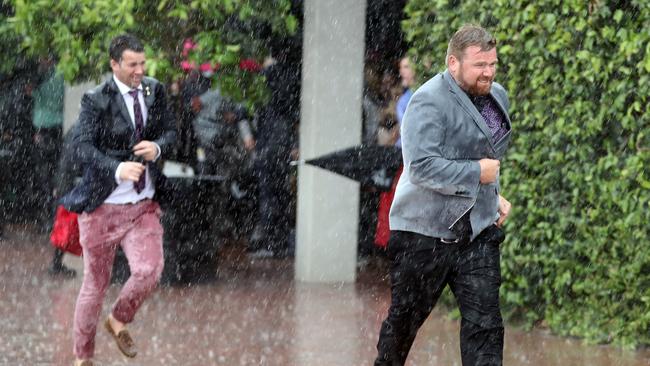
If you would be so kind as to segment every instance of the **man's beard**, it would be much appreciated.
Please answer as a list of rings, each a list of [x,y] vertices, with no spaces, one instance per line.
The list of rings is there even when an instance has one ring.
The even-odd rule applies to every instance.
[[[478,82],[470,86],[467,90],[467,91],[470,95],[477,96],[484,96],[490,94],[491,87],[492,81],[491,81],[487,84],[479,85]]]
[[[484,96],[490,94],[492,82],[492,79],[489,80],[489,83],[485,84],[479,84],[479,79],[476,79],[473,84],[465,83],[464,76],[461,70],[459,69],[458,74],[459,82],[460,80],[459,86],[470,95],[475,96]]]

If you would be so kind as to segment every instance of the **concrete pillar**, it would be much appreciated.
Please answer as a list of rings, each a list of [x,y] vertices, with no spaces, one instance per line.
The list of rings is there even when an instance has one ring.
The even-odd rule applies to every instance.
[[[304,4],[304,30],[300,138],[301,159],[308,159],[359,144],[361,140],[361,109],[365,39],[365,0],[306,0]],[[354,282],[356,274],[356,259],[358,230],[359,184],[351,180],[309,165],[301,165],[298,171],[297,239],[296,258],[296,280],[308,282]]]

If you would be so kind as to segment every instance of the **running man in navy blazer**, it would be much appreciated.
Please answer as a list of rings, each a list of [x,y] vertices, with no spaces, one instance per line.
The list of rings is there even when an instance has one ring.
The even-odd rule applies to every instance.
[[[145,299],[157,285],[163,268],[162,229],[160,222],[161,209],[155,200],[156,192],[164,182],[164,177],[155,162],[171,153],[176,137],[175,120],[168,107],[165,89],[156,79],[144,77],[146,61],[143,44],[132,35],[120,35],[112,40],[109,48],[110,62],[113,74],[109,79],[83,96],[79,118],[79,133],[76,143],[75,158],[83,165],[84,173],[81,183],[63,198],[62,202],[66,208],[79,213],[80,241],[83,249],[84,277],[75,309],[74,324],[74,343],[75,365],[91,365],[94,352],[96,329],[100,318],[103,299],[110,280],[112,264],[117,246],[121,246],[128,260],[131,276],[125,284],[104,323],[105,328],[114,338],[121,352],[130,358],[137,354],[134,342],[126,328]]]

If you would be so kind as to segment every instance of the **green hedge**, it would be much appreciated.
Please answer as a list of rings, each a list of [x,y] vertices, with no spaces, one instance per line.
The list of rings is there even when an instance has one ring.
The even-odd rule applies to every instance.
[[[502,182],[505,197],[513,203],[513,214],[507,225],[508,238],[502,249],[502,296],[505,314],[511,319],[524,320],[528,325],[543,324],[558,334],[582,337],[591,342],[616,344],[627,348],[650,344],[650,173],[646,167],[650,161],[650,116],[648,102],[650,91],[650,2],[646,0],[633,1],[541,0],[495,0],[491,1],[409,0],[403,25],[422,82],[443,69],[448,38],[465,22],[480,24],[491,30],[498,40],[499,66],[496,79],[509,89],[514,130],[513,144],[503,165]]]

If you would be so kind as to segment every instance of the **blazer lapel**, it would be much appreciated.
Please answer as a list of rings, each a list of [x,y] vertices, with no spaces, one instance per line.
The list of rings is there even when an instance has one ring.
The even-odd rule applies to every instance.
[[[504,106],[503,102],[495,93],[491,92],[492,98],[497,104],[502,113],[503,116],[505,116],[508,130],[500,140],[495,142],[495,151],[497,152],[497,156],[503,156],[508,145],[509,138],[512,131],[512,127],[510,118],[508,112]]]
[[[146,79],[143,79],[142,84],[143,90],[142,90],[147,110],[149,110],[153,104],[155,100],[154,89],[147,81]]]
[[[505,116],[509,132],[511,129],[511,121],[508,112],[505,108],[502,100],[499,99],[496,94],[494,94],[491,90],[491,95],[494,101],[496,101],[496,102],[500,109],[503,115]]]
[[[146,79],[143,79],[142,84],[143,89],[142,90],[147,111],[147,119],[145,122],[145,131],[152,127],[150,122],[152,113],[152,108],[151,108],[155,101],[154,88],[148,83]]]
[[[113,93],[113,101],[118,107],[124,121],[129,127],[131,129],[135,132],[134,125],[128,111],[125,101],[112,77],[111,77],[109,81],[109,85]]]
[[[444,73],[444,78],[448,81],[449,89],[464,110],[468,113],[479,128],[486,136],[493,150],[495,148],[492,133],[485,121],[467,95],[457,84],[447,69]]]

